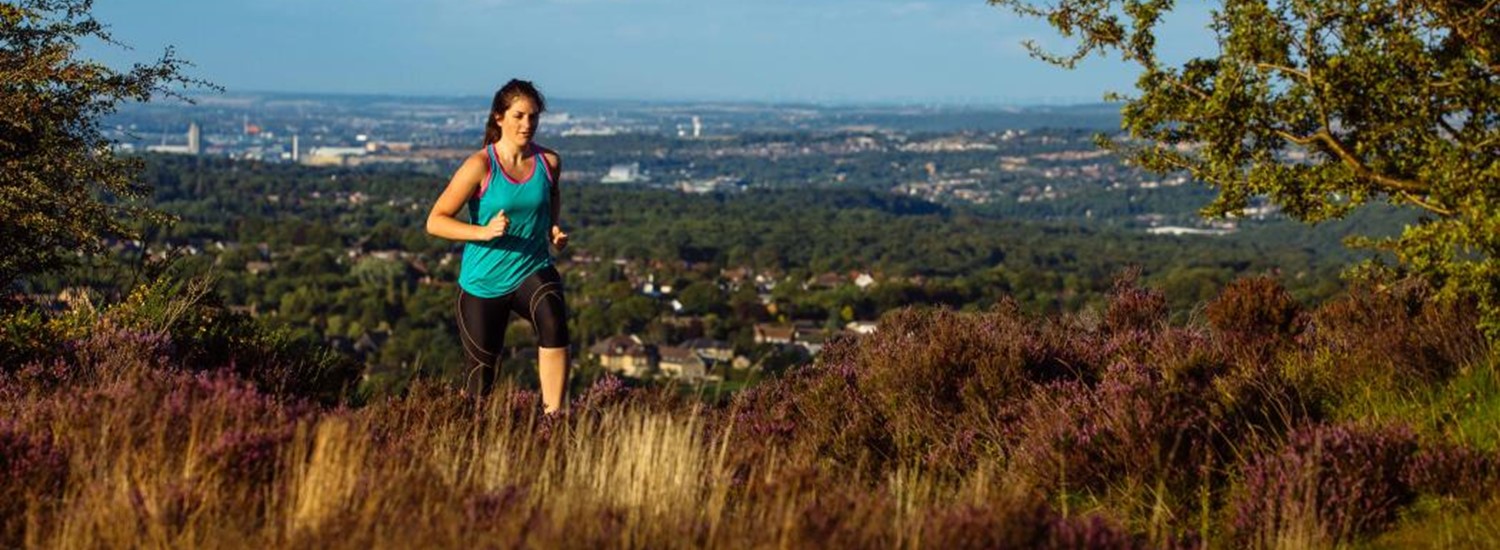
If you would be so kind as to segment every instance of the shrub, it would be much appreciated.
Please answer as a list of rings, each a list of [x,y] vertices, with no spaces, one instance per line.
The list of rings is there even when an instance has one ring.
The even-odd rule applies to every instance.
[[[1139,331],[1151,332],[1162,328],[1167,321],[1168,311],[1166,296],[1159,291],[1139,286],[1139,270],[1132,270],[1120,276],[1115,280],[1105,318],[1105,326],[1112,333]]]
[[[1451,375],[1456,369],[1483,359],[1489,348],[1478,326],[1479,315],[1473,304],[1459,301],[1438,300],[1430,288],[1415,280],[1397,281],[1366,281],[1358,283],[1343,297],[1326,304],[1314,313],[1308,331],[1302,338],[1304,347],[1333,355],[1343,377],[1390,383],[1434,381]]]
[[[1224,288],[1217,297],[1205,306],[1205,315],[1215,334],[1226,341],[1228,351],[1239,357],[1241,362],[1257,362],[1262,363],[1274,361],[1278,352],[1288,348],[1288,344],[1300,333],[1305,322],[1301,304],[1271,276],[1257,276],[1237,279]]]
[[[1404,507],[1413,501],[1416,495],[1405,474],[1418,445],[1412,431],[1401,427],[1367,428],[1345,425],[1314,425],[1295,431],[1282,447],[1253,457],[1244,470],[1244,481],[1230,504],[1234,533],[1241,541],[1266,546],[1292,538],[1303,538],[1305,542],[1338,543],[1381,530],[1394,522]]]
[[[1281,338],[1295,336],[1300,329],[1299,318],[1302,313],[1301,304],[1272,276],[1256,276],[1237,279],[1225,287],[1217,297],[1206,305],[1205,314],[1210,325],[1217,331],[1241,338]]]
[[[5,361],[0,361],[0,374],[14,371],[22,366],[40,361],[55,354],[56,345],[61,339],[47,322],[47,318],[41,311],[25,309],[17,309],[0,314],[0,357],[4,357]]]
[[[98,376],[157,369],[203,371],[228,369],[278,395],[309,397],[331,405],[344,399],[362,370],[358,364],[314,342],[294,339],[287,332],[265,329],[247,317],[227,311],[210,292],[211,282],[205,279],[181,281],[163,277],[135,288],[124,301],[97,312],[90,307],[49,316],[37,311],[10,312],[0,322],[0,353],[7,354],[6,366],[29,391],[53,389],[64,383],[75,384]]]
[[[878,333],[860,342],[849,369],[854,376],[848,391],[863,394],[879,413],[900,456],[919,456],[932,446],[946,443],[957,429],[958,415],[978,415],[1004,414],[1002,410],[1025,390],[1033,376],[1028,345],[1036,343],[1030,330],[1014,311],[998,311],[974,315],[942,310],[904,309],[884,316]],[[842,402],[858,401],[859,396],[829,396],[835,401],[815,404],[820,407],[836,407]]]
[[[223,433],[205,452],[205,461],[214,464],[225,477],[232,481],[249,485],[263,485],[271,482],[276,470],[277,462],[296,431],[290,425],[271,429],[260,428],[234,429]]]
[[[1169,489],[1194,488],[1211,444],[1212,428],[1207,401],[1192,393],[1170,389],[1152,369],[1138,365],[1121,364],[1111,368],[1101,382],[1092,385],[1077,381],[1058,382],[1026,402],[1026,412],[1014,428],[1012,466],[1038,486],[1051,490],[1102,492],[1125,479],[1140,484],[1166,483]]]
[[[1143,540],[1103,517],[1095,515],[1064,517],[1043,502],[1012,498],[980,505],[956,505],[935,510],[924,524],[922,546],[934,548],[964,548],[987,549],[993,548],[1092,549],[1131,549],[1152,547]],[[1164,547],[1173,547],[1170,540]]]
[[[885,420],[858,385],[856,352],[860,347],[847,340],[836,340],[826,347],[827,358],[816,365],[799,369],[741,392],[731,404],[733,439],[729,455],[737,477],[747,477],[750,470],[778,454],[795,463],[829,467],[875,475],[884,469],[886,461],[898,460]]]
[[[1403,480],[1419,493],[1455,498],[1470,504],[1479,504],[1494,494],[1500,483],[1500,458],[1494,453],[1445,442],[1435,442],[1428,445],[1408,462],[1402,474]]]
[[[0,419],[0,546],[20,547],[25,539],[28,508],[56,505],[61,497],[68,474],[68,454],[65,449],[55,443],[50,435],[32,433],[16,423],[6,419]]]

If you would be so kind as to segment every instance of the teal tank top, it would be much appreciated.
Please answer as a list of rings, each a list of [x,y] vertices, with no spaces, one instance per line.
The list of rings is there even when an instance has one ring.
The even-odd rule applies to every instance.
[[[498,297],[513,291],[529,276],[553,263],[549,249],[551,221],[550,196],[551,178],[546,161],[538,148],[532,148],[536,151],[532,173],[524,180],[513,180],[500,166],[494,143],[486,147],[490,172],[468,203],[471,223],[484,226],[502,209],[511,221],[504,236],[485,242],[470,241],[465,244],[460,267],[459,284],[462,289],[472,295],[484,298]]]

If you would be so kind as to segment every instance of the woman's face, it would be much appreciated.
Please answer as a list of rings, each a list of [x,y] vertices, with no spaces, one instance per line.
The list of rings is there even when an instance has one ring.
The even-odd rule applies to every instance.
[[[502,134],[502,139],[507,140],[517,145],[524,145],[530,142],[537,128],[540,114],[537,105],[529,98],[522,96],[514,99],[504,113],[497,115]]]

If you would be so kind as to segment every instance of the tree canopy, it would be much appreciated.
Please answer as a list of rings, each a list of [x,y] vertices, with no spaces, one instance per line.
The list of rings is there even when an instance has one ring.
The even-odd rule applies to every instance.
[[[1500,3],[1495,0],[1224,0],[1212,14],[1211,29],[1217,36],[1218,53],[1175,64],[1160,59],[1157,28],[1175,5],[1171,0],[988,0],[1024,15],[1044,18],[1063,35],[1077,40],[1077,49],[1059,54],[1028,44],[1035,56],[1066,67],[1091,54],[1114,54],[1141,67],[1134,96],[1110,96],[1123,101],[1123,137],[1100,140],[1136,163],[1156,171],[1186,171],[1219,191],[1204,213],[1211,216],[1233,215],[1263,197],[1297,219],[1313,223],[1338,217],[1374,200],[1420,208],[1425,216],[1397,237],[1372,243],[1394,251],[1403,270],[1432,282],[1446,299],[1475,299],[1484,313],[1483,327],[1492,338],[1500,335],[1500,96]]]
[[[180,73],[185,64],[169,49],[156,61],[119,71],[80,56],[81,42],[96,41],[122,48],[90,13],[92,0],[24,0],[0,2],[0,169],[0,286],[8,286],[19,278],[58,267],[79,252],[96,251],[106,238],[129,238],[138,233],[133,224],[150,217],[160,217],[137,202],[148,190],[136,179],[141,168],[140,159],[116,157],[99,126],[102,117],[114,111],[122,101],[146,101],[159,94],[175,95],[176,86],[203,84]]]

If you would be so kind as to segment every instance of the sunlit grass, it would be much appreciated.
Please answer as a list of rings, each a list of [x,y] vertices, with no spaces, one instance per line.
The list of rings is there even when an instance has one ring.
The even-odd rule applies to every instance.
[[[1425,499],[1417,504],[1404,522],[1392,530],[1361,545],[1369,548],[1420,549],[1485,548],[1500,548],[1500,522],[1495,521],[1500,515],[1500,497],[1478,506],[1467,506],[1435,499]]]
[[[1337,413],[1340,417],[1352,419],[1371,419],[1383,422],[1402,422],[1410,425],[1426,436],[1443,439],[1492,451],[1500,450],[1500,376],[1497,372],[1497,359],[1492,359],[1462,368],[1450,379],[1434,384],[1381,387],[1373,384],[1359,385],[1339,407]]]

